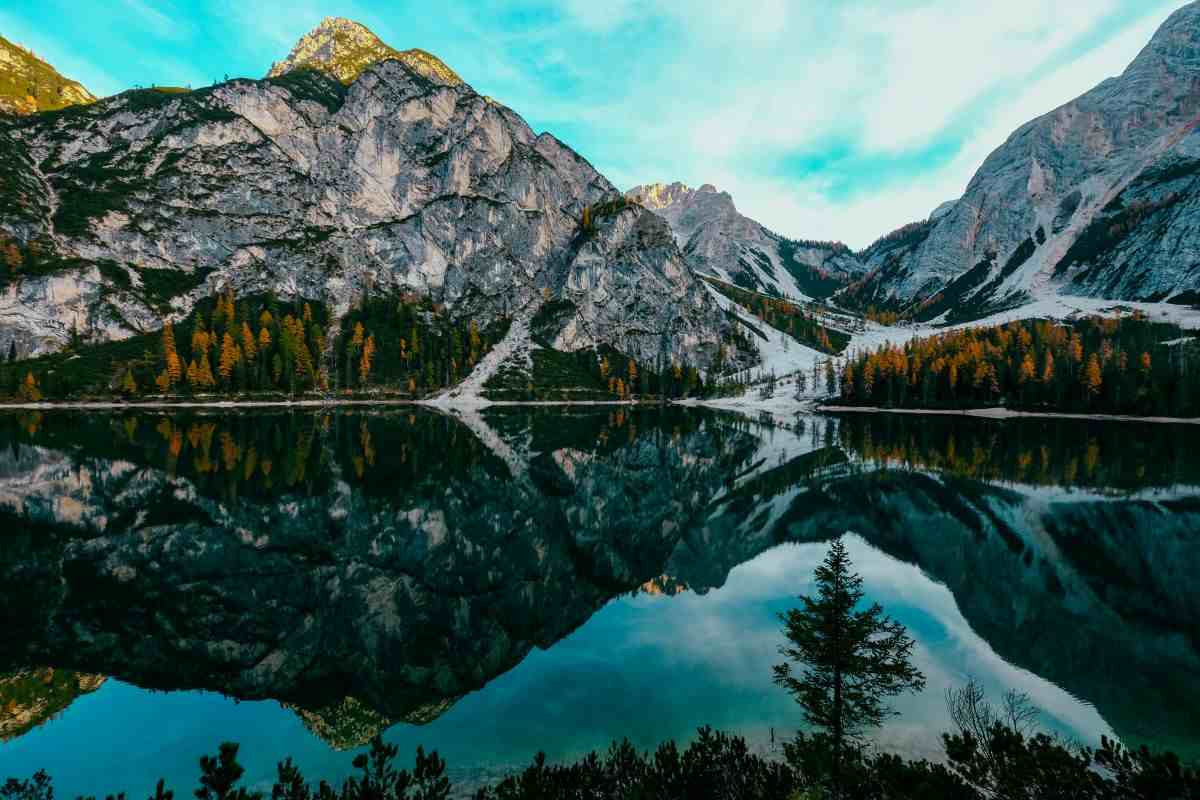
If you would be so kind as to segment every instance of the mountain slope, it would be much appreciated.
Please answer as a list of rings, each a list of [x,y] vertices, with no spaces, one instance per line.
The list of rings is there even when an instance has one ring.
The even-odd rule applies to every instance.
[[[0,113],[26,114],[59,109],[69,106],[94,102],[96,98],[76,81],[66,78],[32,52],[0,36]]]
[[[75,328],[86,338],[115,339],[162,324],[142,292],[149,268],[176,276],[172,306],[180,317],[199,299],[227,287],[241,295],[271,292],[327,302],[338,316],[368,293],[417,292],[485,324],[552,295],[572,303],[578,313],[563,322],[573,349],[601,341],[651,359],[677,346],[693,363],[704,364],[719,348],[726,322],[670,241],[626,234],[662,223],[636,205],[595,214],[591,227],[582,226],[584,211],[621,196],[589,163],[549,134],[537,134],[512,110],[479,95],[455,77],[396,57],[368,66],[347,85],[311,65],[325,52],[319,44],[328,30],[317,29],[294,52],[297,69],[263,80],[236,80],[191,92],[132,90],[81,109],[19,121],[0,134],[0,145],[16,155],[0,218],[0,250],[13,254],[0,300],[0,347],[15,339],[21,356],[56,349]],[[604,285],[603,303],[593,291]]]
[[[1200,285],[1200,232],[1195,211],[1200,199],[1200,133],[1200,4],[1193,3],[1173,14],[1121,76],[1106,81],[1079,98],[1021,127],[983,163],[960,200],[939,209],[931,218],[880,240],[861,254],[875,274],[850,294],[854,301],[911,310],[920,319],[961,319],[1051,292],[1134,300],[1191,299]]]
[[[653,184],[635,187],[626,193],[626,197],[652,210],[668,222],[683,253],[697,271],[713,275],[748,289],[795,298],[824,298],[865,271],[849,249],[840,243],[799,242],[786,239],[738,212],[730,195],[707,183],[696,190],[678,182],[670,184]]]

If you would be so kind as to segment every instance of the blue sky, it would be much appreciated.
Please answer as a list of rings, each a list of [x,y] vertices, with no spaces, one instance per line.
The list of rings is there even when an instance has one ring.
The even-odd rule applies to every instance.
[[[473,0],[384,0],[267,2],[262,0],[104,0],[7,0],[0,10],[0,34],[28,46],[99,95],[139,84],[206,84],[226,76],[260,76],[326,15],[360,20],[395,48],[420,47],[437,54],[478,90],[516,109],[537,130],[549,130],[577,149],[621,188],[648,181],[710,182],[730,191],[741,211],[794,238],[842,239],[856,248],[960,195],[977,166],[1018,126],[1122,71],[1181,0],[1007,0],[1003,3],[963,3],[959,0],[764,0],[747,6],[722,0]]]

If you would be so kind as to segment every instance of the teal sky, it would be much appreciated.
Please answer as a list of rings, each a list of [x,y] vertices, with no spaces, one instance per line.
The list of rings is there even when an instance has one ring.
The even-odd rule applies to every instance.
[[[0,10],[0,35],[24,44],[99,95],[148,84],[203,85],[226,76],[260,76],[326,15],[361,21],[395,48],[420,47],[437,54],[478,90],[514,108],[537,130],[549,130],[578,150],[621,188],[648,181],[710,182],[730,191],[741,210],[791,237],[844,240],[856,248],[958,196],[981,161],[1018,126],[1122,71],[1181,0],[1009,0],[1001,3],[962,3],[957,0],[768,0],[746,5],[710,0],[514,0],[377,1],[111,0],[8,0]]]

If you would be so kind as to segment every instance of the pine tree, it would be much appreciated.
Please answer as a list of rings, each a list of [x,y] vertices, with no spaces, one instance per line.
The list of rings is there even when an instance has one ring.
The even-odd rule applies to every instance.
[[[841,763],[846,742],[856,740],[865,729],[878,726],[893,713],[884,703],[884,699],[907,691],[918,692],[925,687],[925,676],[910,662],[915,643],[901,623],[889,619],[878,604],[859,609],[864,596],[862,577],[852,572],[852,563],[840,537],[833,542],[822,564],[815,570],[816,595],[799,597],[803,606],[780,615],[788,642],[779,651],[788,660],[774,667],[774,681],[789,692],[804,710],[809,723],[828,732],[833,749],[833,797],[841,797]],[[804,669],[799,678],[793,673],[793,663]]]
[[[231,335],[227,331],[223,337],[220,357],[218,368],[221,377],[227,382],[231,380],[234,368],[238,363],[240,356],[240,352]]]
[[[235,786],[244,774],[244,768],[237,762],[238,744],[226,742],[220,745],[218,754],[215,758],[207,755],[202,756],[200,760],[201,775],[200,780],[201,788],[194,791],[197,800],[252,800],[259,795],[253,794],[243,787]]]
[[[242,350],[247,360],[253,362],[257,356],[257,341],[252,331],[248,322],[243,321],[241,330],[242,346]]]
[[[203,315],[197,310],[194,321],[191,342],[192,358],[195,359],[199,353],[206,351],[208,349],[210,342],[206,329]]]
[[[28,402],[39,402],[42,398],[42,394],[35,377],[30,370],[24,379],[18,392],[19,399]]]
[[[18,352],[15,337],[10,343],[10,347],[8,351],[7,361],[11,364],[18,360]]]
[[[366,383],[369,377],[371,371],[373,358],[376,346],[374,336],[370,334],[364,342],[359,367],[359,377],[362,384]]]
[[[847,363],[843,371],[842,384],[842,396],[848,398],[853,398],[855,385],[855,376],[853,364]]]
[[[1033,380],[1036,374],[1036,365],[1034,361],[1032,353],[1026,353],[1020,365],[1018,379],[1021,385]]]
[[[1102,371],[1099,358],[1096,353],[1092,353],[1089,357],[1082,378],[1086,396],[1089,402],[1099,395],[1102,385]]]
[[[122,392],[128,396],[136,394],[138,389],[135,379],[131,370],[126,370],[122,384]]]
[[[216,383],[208,353],[204,351],[198,369],[199,386],[203,388],[209,388],[214,387]]]
[[[164,367],[164,373],[167,377],[167,387],[162,390],[165,392],[182,379],[183,373],[182,361],[177,353],[173,325],[168,319],[163,326],[161,344]]]

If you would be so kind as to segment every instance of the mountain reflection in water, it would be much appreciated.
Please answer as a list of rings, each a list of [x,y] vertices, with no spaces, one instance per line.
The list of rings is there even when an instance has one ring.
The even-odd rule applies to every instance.
[[[451,415],[406,408],[381,411],[206,413],[201,412],[0,413],[0,593],[0,735],[0,777],[46,765],[65,794],[133,789],[160,773],[190,783],[196,757],[222,739],[240,739],[251,779],[267,778],[275,760],[292,753],[306,770],[336,777],[350,762],[329,749],[356,747],[380,729],[405,747],[438,747],[454,769],[479,772],[526,762],[538,749],[566,758],[624,736],[645,748],[708,722],[764,743],[801,725],[799,712],[769,681],[779,636],[775,615],[806,590],[829,537],[847,531],[869,594],[913,630],[930,687],[922,697],[898,700],[901,716],[879,733],[882,744],[908,753],[931,754],[947,722],[941,692],[974,675],[997,693],[1012,686],[1031,693],[1050,727],[1087,739],[1106,733],[1175,749],[1190,758],[1200,752],[1200,700],[1190,682],[1200,671],[1200,440],[1191,426],[871,416],[800,418],[787,429],[698,409],[537,408]]]

